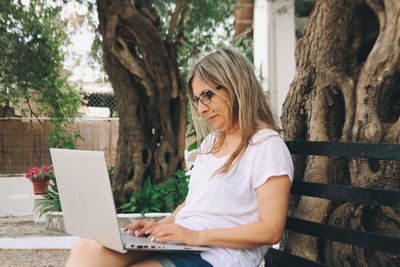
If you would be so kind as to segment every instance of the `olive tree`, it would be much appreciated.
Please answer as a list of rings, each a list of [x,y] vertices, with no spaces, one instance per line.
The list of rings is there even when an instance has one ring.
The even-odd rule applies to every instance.
[[[171,177],[176,170],[184,168],[184,153],[187,113],[187,101],[184,71],[192,59],[201,53],[223,44],[214,37],[216,30],[223,25],[233,13],[233,1],[202,0],[152,1],[143,0],[125,1],[96,0],[99,22],[99,31],[101,35],[104,67],[114,90],[120,124],[116,166],[112,185],[117,204],[126,203],[132,193],[141,191],[144,179],[150,176],[155,184],[159,184]],[[229,33],[234,27],[224,27]]]
[[[399,22],[400,4],[399,0],[319,0],[316,4],[307,22],[304,35],[298,42],[296,48],[296,74],[283,107],[282,123],[286,140],[393,143],[400,143],[400,125],[399,121],[400,109],[400,26]],[[300,156],[295,158],[295,178],[303,177],[312,182],[346,184],[355,186],[400,189],[400,162],[380,160],[331,158],[316,156],[305,158]],[[322,222],[375,232],[396,235],[400,234],[400,213],[398,209],[388,207],[335,202],[302,196],[294,213],[298,218],[307,218],[317,222]],[[397,266],[400,261],[398,256],[380,252],[373,252],[354,246],[327,241],[320,242],[314,238],[292,233],[288,237],[287,248],[296,254],[327,262],[332,266]]]

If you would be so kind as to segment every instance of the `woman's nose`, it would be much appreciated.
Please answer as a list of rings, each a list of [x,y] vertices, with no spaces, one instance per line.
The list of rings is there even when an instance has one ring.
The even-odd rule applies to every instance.
[[[200,101],[199,100],[198,107],[198,111],[200,114],[204,114],[207,110],[208,108],[209,107],[205,105]]]

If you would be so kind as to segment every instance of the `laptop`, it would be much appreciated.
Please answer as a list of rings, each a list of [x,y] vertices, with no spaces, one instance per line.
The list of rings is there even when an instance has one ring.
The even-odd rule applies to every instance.
[[[105,159],[104,152],[100,151],[89,151],[51,148],[50,152],[54,168],[63,215],[66,233],[84,238],[91,238],[106,247],[119,252],[124,253],[129,250],[164,251],[191,251],[196,253],[209,250],[209,247],[202,247],[188,246],[174,242],[175,243],[164,243],[152,242],[145,237],[138,237],[131,235],[119,228],[113,196]]]

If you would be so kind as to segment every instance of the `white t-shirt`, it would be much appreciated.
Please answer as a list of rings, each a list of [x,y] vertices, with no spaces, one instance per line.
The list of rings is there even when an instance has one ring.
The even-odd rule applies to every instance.
[[[268,129],[257,131],[237,167],[236,171],[232,170],[225,174],[211,175],[226,162],[229,156],[221,158],[214,157],[211,153],[203,153],[209,151],[215,138],[213,134],[207,135],[200,148],[201,153],[198,154],[192,170],[186,204],[176,216],[175,223],[193,230],[201,230],[217,228],[230,228],[258,221],[258,207],[255,189],[264,184],[267,179],[272,176],[288,175],[291,181],[293,180],[293,165],[291,156],[284,142],[275,131]],[[235,249],[214,247],[209,251],[201,253],[201,257],[217,267],[221,266],[226,267],[232,266],[237,267],[259,266],[268,249],[268,245],[256,248],[246,249]]]

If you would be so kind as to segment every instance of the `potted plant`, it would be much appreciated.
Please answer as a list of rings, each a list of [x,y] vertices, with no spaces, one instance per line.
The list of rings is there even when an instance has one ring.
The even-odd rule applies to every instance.
[[[28,168],[25,177],[27,178],[32,182],[35,196],[36,195],[40,195],[45,194],[45,190],[46,188],[47,190],[49,181],[55,179],[53,165],[47,166],[49,165],[45,165],[40,168],[36,167]]]

